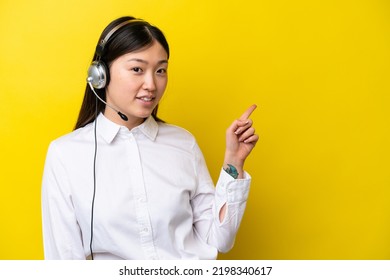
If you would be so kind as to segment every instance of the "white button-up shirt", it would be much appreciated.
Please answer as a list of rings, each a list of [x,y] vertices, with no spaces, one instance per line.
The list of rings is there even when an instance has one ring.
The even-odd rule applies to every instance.
[[[244,178],[235,180],[222,169],[215,189],[206,165],[204,158],[193,136],[185,130],[176,126],[157,122],[151,116],[139,126],[131,130],[110,121],[101,113],[97,119],[96,191],[94,204],[93,233],[93,259],[216,259],[218,251],[225,252],[231,249],[244,212],[249,191],[250,177],[246,172]],[[51,142],[49,147],[45,165],[42,187],[42,210],[45,259],[86,259],[90,254],[91,214],[94,185],[94,122]],[[224,203],[227,207],[224,220],[220,223],[219,212]]]

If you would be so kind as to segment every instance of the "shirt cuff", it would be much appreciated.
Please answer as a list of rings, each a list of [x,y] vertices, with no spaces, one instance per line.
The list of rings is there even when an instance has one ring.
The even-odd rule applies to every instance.
[[[251,181],[251,177],[248,173],[244,171],[243,178],[241,179],[235,179],[226,172],[226,171],[222,169],[216,186],[216,191],[217,201],[225,201],[228,203],[237,203],[245,201],[248,199],[250,183]]]

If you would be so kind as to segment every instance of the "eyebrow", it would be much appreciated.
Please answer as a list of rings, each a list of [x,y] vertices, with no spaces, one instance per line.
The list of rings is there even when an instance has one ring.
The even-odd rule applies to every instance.
[[[137,58],[133,58],[126,61],[130,62],[128,61],[134,61],[139,62],[145,64],[149,64],[148,61],[141,59]],[[167,65],[168,61],[169,60],[162,60],[158,61],[158,64],[164,64],[166,63]]]

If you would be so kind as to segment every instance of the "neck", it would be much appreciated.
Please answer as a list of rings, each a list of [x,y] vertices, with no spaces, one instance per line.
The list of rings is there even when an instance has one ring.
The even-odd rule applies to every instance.
[[[130,130],[138,126],[144,122],[146,120],[142,118],[132,118],[128,116],[128,121],[124,121],[117,113],[109,108],[106,108],[104,112],[104,116],[108,119],[117,124],[123,126],[127,127]]]

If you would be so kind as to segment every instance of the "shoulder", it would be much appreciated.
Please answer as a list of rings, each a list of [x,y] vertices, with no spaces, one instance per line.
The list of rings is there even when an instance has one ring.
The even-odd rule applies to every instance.
[[[195,142],[195,138],[192,133],[185,129],[181,127],[176,125],[158,122],[159,129],[158,136],[159,137],[166,137],[176,141],[178,140],[191,142]]]
[[[94,141],[93,134],[94,130],[93,129],[93,125],[91,122],[90,124],[59,137],[51,142],[49,146],[49,152],[54,150],[61,151],[66,152],[64,153],[80,150],[76,148],[84,145],[82,144],[86,144],[90,145]]]

